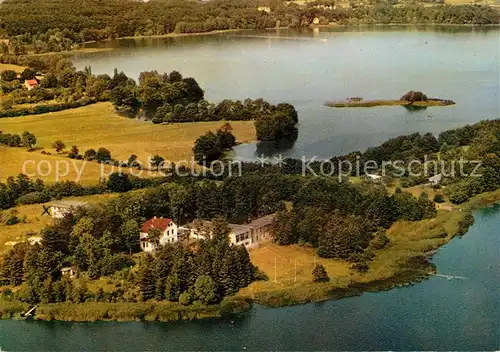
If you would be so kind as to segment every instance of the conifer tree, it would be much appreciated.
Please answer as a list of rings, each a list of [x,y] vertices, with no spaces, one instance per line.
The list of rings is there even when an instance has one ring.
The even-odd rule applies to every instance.
[[[153,259],[151,255],[147,254],[143,259],[139,266],[139,270],[137,276],[138,284],[141,295],[141,300],[146,301],[155,297],[155,277],[152,268]]]
[[[323,265],[317,263],[312,272],[313,280],[313,282],[326,282],[330,281],[330,279]]]

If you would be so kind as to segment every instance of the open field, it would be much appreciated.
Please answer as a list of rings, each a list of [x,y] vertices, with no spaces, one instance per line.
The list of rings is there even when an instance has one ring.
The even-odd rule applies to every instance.
[[[72,145],[77,145],[82,154],[86,149],[104,147],[110,150],[114,159],[125,160],[132,154],[136,154],[141,162],[146,163],[149,156],[158,154],[170,161],[190,160],[192,155],[192,146],[198,137],[210,130],[214,131],[221,126],[223,122],[202,122],[161,125],[155,125],[149,122],[118,116],[110,103],[100,103],[84,107],[46,114],[0,119],[0,131],[7,133],[20,133],[28,131],[36,135],[38,142],[37,147],[55,153],[52,149],[52,143],[60,138],[66,145],[68,150]],[[39,160],[44,159],[61,160],[62,156],[46,156],[37,151],[28,153],[15,148],[3,148],[0,157],[0,168],[3,172],[0,176],[0,180],[5,179],[5,175],[14,175],[20,172],[23,163],[26,158]],[[230,122],[238,142],[247,142],[255,139],[255,129],[252,121]],[[82,181],[97,182],[100,165],[88,163]]]
[[[44,155],[37,151],[29,152],[21,148],[13,148],[0,146],[0,182],[4,182],[9,177],[24,173],[33,178],[39,178],[45,182],[50,183],[67,180],[74,181],[85,185],[96,184],[99,180],[101,175],[105,177],[113,172],[112,166],[104,165],[93,162],[81,161],[67,158],[62,155]],[[150,174],[153,176],[157,173],[151,172],[144,175],[146,176]],[[133,172],[137,170],[130,170]]]
[[[25,68],[26,67],[10,64],[6,64],[0,63],[0,72],[6,70],[12,70],[19,73],[23,71]]]
[[[1,253],[11,248],[15,243],[26,240],[31,236],[38,233],[44,227],[48,225],[52,222],[52,218],[45,214],[42,217],[43,209],[42,204],[35,204],[33,205],[25,205],[16,207],[15,209],[18,213],[18,217],[25,218],[25,222],[19,223],[15,225],[9,225],[0,224],[0,253]],[[95,203],[118,196],[116,194],[104,194],[92,196],[65,198],[69,200],[74,199],[80,201],[85,201],[91,203]]]

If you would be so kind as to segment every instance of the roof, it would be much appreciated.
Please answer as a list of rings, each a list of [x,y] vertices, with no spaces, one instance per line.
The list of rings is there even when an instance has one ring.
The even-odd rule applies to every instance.
[[[240,225],[233,224],[229,224],[229,228],[231,229],[231,234],[237,235],[249,232],[251,230],[250,226]]]
[[[35,79],[30,79],[25,81],[27,82],[25,83],[28,83],[30,85],[38,85],[38,81]]]
[[[82,207],[88,204],[86,202],[69,200],[60,200],[62,201],[58,201],[50,203],[50,205],[53,207],[64,208],[71,208]]]
[[[431,182],[440,182],[442,180],[442,176],[441,174],[437,174],[437,175],[430,177],[429,180]]]
[[[381,179],[382,177],[382,176],[374,174],[366,174],[366,176],[371,178],[374,179]]]
[[[257,219],[249,223],[248,226],[254,228],[260,228],[262,227],[271,225],[275,217],[275,214],[271,214]]]
[[[141,228],[141,232],[146,233],[148,233],[150,229],[157,228],[155,229],[160,229],[161,231],[165,231],[170,223],[173,222],[172,219],[165,218],[159,217],[161,218],[154,217],[144,223]]]

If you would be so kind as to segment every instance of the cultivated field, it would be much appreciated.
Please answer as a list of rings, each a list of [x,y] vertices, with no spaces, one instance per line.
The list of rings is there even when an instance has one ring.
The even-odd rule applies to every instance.
[[[158,154],[170,161],[177,162],[183,160],[191,160],[194,141],[201,135],[210,130],[214,131],[221,126],[223,122],[202,122],[164,125],[155,125],[149,122],[118,116],[110,103],[100,103],[94,105],[53,113],[39,115],[0,119],[0,131],[7,133],[21,133],[25,130],[35,134],[38,140],[37,147],[52,152],[51,156],[40,155],[40,150],[29,153],[18,148],[2,148],[0,156],[0,180],[5,180],[6,176],[18,174],[21,170],[24,161],[30,159],[39,160],[43,159],[56,160],[72,160],[58,156],[52,148],[52,143],[60,138],[66,145],[68,150],[72,145],[77,145],[81,153],[90,148],[104,147],[110,150],[113,158],[126,161],[131,154],[136,154],[141,162],[146,163],[149,156]],[[250,141],[255,139],[255,130],[252,121],[230,122],[238,142]],[[87,163],[82,182],[97,182],[99,178],[100,165],[93,163]],[[71,178],[72,174],[66,178]]]

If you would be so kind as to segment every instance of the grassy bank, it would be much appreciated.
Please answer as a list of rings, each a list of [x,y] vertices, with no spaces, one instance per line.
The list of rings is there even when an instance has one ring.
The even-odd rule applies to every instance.
[[[348,107],[365,107],[388,106],[397,106],[420,107],[443,106],[453,105],[456,103],[450,100],[436,99],[430,99],[426,101],[411,102],[403,100],[372,100],[348,101],[328,102],[324,105],[331,107],[341,108]]]
[[[53,320],[75,322],[114,321],[158,321],[165,322],[183,320],[191,320],[209,318],[217,318],[228,315],[242,313],[251,308],[251,302],[241,298],[234,297],[223,300],[219,305],[212,305],[192,304],[188,306],[184,306],[178,303],[166,302],[120,303],[87,302],[79,304],[69,303],[43,304],[39,305],[36,310],[36,320],[42,320],[49,321]],[[19,302],[14,302],[0,299],[0,317],[5,319],[20,318],[21,314],[29,309],[29,305]]]
[[[269,281],[259,281],[240,291],[239,295],[249,298],[263,305],[275,307],[331,299],[336,299],[359,294],[368,291],[378,291],[423,280],[436,270],[428,259],[438,248],[447,243],[455,236],[465,233],[469,225],[469,211],[453,210],[439,210],[436,218],[417,222],[400,221],[394,224],[387,232],[390,242],[389,247],[376,251],[375,256],[369,264],[369,270],[364,274],[350,268],[350,263],[340,260],[324,259],[316,257],[312,248],[297,246],[282,247],[269,243],[250,252],[252,262],[256,265],[269,277]],[[315,263],[321,263],[326,269],[331,279],[329,283],[316,284],[312,282],[311,273]]]

